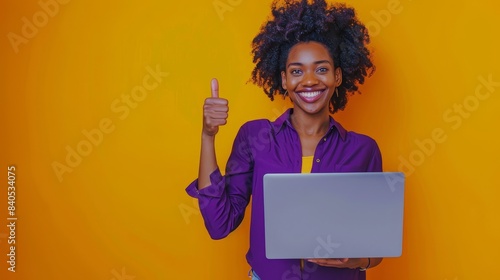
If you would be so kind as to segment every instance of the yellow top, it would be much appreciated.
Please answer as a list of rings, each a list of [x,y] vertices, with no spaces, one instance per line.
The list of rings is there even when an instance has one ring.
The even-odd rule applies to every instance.
[[[301,173],[311,173],[313,162],[313,157],[315,156],[303,156],[302,158],[302,162]]]
[[[311,173],[313,162],[313,160],[314,156],[303,156],[302,159],[301,173]],[[303,269],[304,265],[304,260],[301,259],[301,263],[300,264],[301,270]]]

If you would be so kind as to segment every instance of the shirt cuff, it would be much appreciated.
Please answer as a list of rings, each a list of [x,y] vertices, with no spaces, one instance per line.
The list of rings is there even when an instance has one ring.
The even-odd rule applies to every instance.
[[[198,191],[198,179],[194,180],[186,189],[188,195],[194,198],[200,198],[200,196],[217,197],[221,197],[223,193],[224,189],[224,179],[221,173],[219,168],[218,168],[210,174],[210,181],[211,185]]]

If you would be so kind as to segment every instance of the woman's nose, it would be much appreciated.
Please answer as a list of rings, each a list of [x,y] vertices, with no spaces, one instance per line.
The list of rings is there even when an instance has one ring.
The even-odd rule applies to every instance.
[[[318,80],[314,72],[306,72],[303,79],[303,84],[307,86],[309,86],[316,85],[318,82]]]

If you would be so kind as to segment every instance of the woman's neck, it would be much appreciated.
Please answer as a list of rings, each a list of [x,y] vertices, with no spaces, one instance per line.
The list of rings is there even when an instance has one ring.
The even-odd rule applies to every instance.
[[[308,114],[298,110],[294,110],[291,116],[291,121],[292,125],[295,129],[300,135],[315,136],[321,136],[321,137],[325,135],[329,128],[329,116],[328,112],[321,112],[317,114],[313,115]]]

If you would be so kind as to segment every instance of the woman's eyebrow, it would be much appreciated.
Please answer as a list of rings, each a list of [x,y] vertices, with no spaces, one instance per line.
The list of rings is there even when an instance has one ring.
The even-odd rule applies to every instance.
[[[292,62],[287,65],[287,68],[291,66],[302,66],[303,64],[299,62]],[[319,64],[326,63],[330,64],[332,63],[328,60],[322,60],[318,61],[315,61],[314,64]]]

